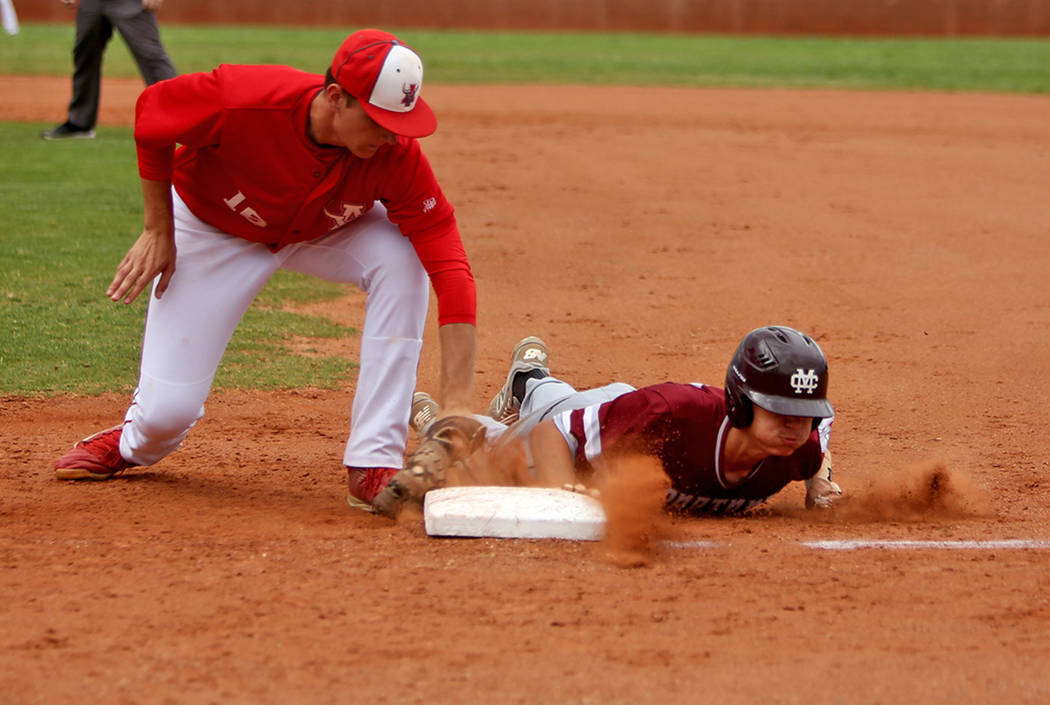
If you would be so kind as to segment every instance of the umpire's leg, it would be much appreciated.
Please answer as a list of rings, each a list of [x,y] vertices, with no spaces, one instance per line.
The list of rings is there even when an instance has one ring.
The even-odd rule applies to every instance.
[[[128,17],[111,17],[111,21],[114,23],[127,45],[138,66],[140,73],[148,86],[176,76],[176,70],[161,41],[156,13],[145,10]]]
[[[112,26],[102,13],[100,0],[81,0],[76,17],[76,37],[73,50],[74,71],[72,82],[72,96],[68,111],[68,121],[79,128],[90,129],[95,127],[99,110],[101,71],[104,50],[112,34]]]

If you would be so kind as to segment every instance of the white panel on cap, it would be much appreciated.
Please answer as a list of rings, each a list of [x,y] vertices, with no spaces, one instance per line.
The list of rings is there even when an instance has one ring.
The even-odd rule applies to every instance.
[[[369,99],[370,104],[386,110],[402,113],[411,111],[415,106],[422,85],[423,69],[421,60],[413,51],[402,45],[394,44],[388,53]]]

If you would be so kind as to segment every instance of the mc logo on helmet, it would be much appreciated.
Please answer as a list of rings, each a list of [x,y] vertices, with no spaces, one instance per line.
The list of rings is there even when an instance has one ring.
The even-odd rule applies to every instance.
[[[804,391],[808,394],[812,394],[819,384],[819,377],[812,368],[806,372],[801,368],[797,368],[796,372],[791,376],[789,381],[796,394],[800,394]]]

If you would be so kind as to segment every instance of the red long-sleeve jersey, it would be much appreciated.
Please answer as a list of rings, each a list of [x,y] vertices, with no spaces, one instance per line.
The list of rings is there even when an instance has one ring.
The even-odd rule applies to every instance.
[[[724,390],[704,385],[665,383],[638,389],[601,404],[560,414],[555,422],[574,448],[576,467],[586,472],[594,459],[601,455],[632,452],[653,455],[659,459],[672,482],[666,502],[669,509],[687,514],[724,514],[741,512],[764,502],[791,482],[810,478],[819,471],[829,431],[822,425],[823,437],[815,429],[803,446],[787,457],[770,456],[758,463],[744,479],[731,484],[724,475],[724,445],[730,426],[726,411]]]
[[[410,240],[432,282],[437,297],[439,323],[476,323],[476,289],[451,204],[446,199],[417,140],[400,137],[395,144],[385,145],[370,159],[359,159],[343,148],[315,144],[307,134],[310,102],[323,87],[323,77],[282,66],[221,66],[211,72],[188,74],[150,86],[141,94],[136,107],[135,137],[141,178],[172,182],[179,195],[197,217],[226,232],[277,249],[288,244],[319,238],[363,215],[378,200],[385,205],[389,217]]]

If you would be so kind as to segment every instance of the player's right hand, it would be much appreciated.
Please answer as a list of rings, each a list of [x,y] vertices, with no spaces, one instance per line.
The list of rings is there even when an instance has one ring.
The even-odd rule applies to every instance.
[[[807,509],[828,509],[834,506],[842,497],[843,493],[838,484],[834,482],[821,477],[814,477],[806,495],[805,502]]]
[[[175,270],[176,252],[173,233],[146,228],[141,234],[118,266],[114,277],[107,289],[107,296],[115,302],[132,303],[146,286],[159,275],[161,276],[154,290],[155,295],[160,298],[168,286]]]
[[[596,488],[590,488],[583,484],[577,483],[575,484],[566,484],[562,486],[562,490],[578,494],[582,494],[595,499],[600,499],[600,490]]]

